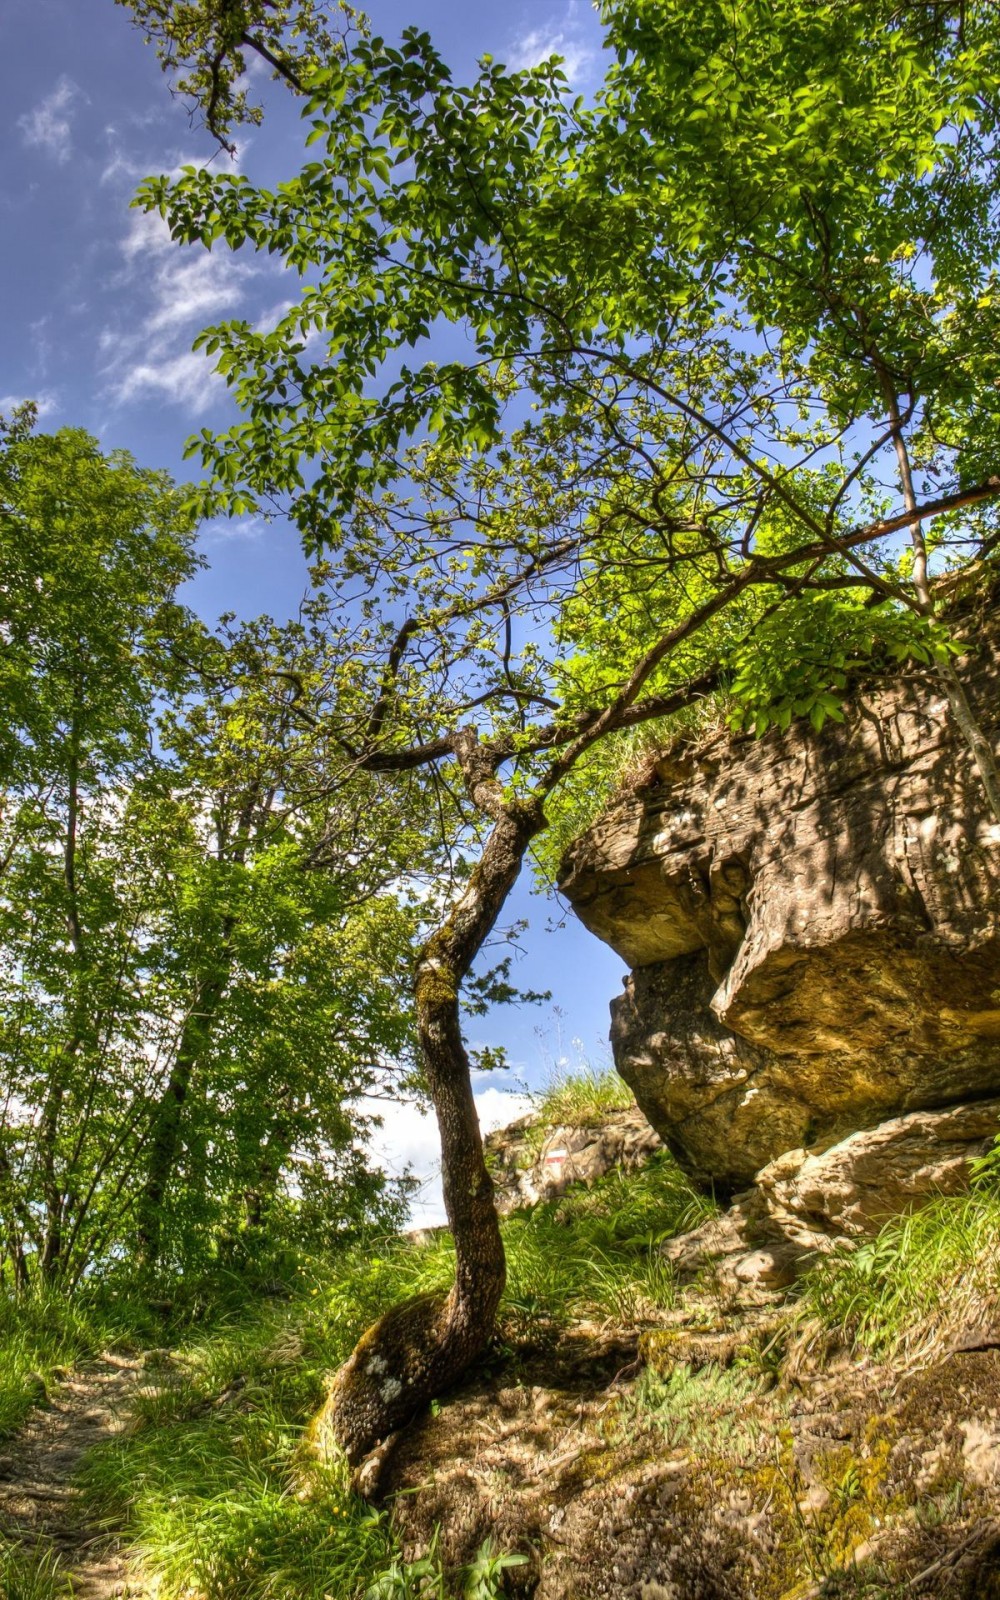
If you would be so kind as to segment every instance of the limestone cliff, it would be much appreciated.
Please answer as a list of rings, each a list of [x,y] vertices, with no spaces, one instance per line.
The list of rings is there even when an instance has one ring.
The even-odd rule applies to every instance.
[[[568,851],[560,884],[582,921],[630,964],[624,993],[611,1007],[615,1063],[657,1131],[693,1172],[724,1186],[739,1186],[784,1152],[802,1147],[821,1151],[852,1133],[906,1113],[983,1099],[1000,1093],[1000,828],[990,815],[967,750],[931,673],[898,684],[862,686],[845,706],[846,720],[815,733],[805,724],[757,738],[722,736],[663,755],[645,781],[621,797]],[[987,618],[960,666],[974,709],[995,746],[1000,726],[1000,627]]]

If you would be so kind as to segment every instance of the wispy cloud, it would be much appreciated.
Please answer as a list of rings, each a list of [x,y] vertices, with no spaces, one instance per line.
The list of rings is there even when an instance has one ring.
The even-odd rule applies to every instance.
[[[64,75],[58,81],[54,89],[33,108],[18,119],[18,126],[26,146],[40,148],[61,164],[69,160],[72,153],[72,121],[76,106],[84,97],[82,92],[72,80]]]
[[[259,513],[227,520],[215,519],[203,524],[199,532],[199,539],[201,546],[257,542],[269,531],[267,518]]]
[[[139,318],[128,331],[105,330],[100,339],[105,373],[114,399],[121,404],[151,395],[181,406],[196,415],[206,411],[218,398],[224,386],[212,372],[212,360],[190,349],[193,333],[210,321],[237,309],[244,297],[249,282],[261,270],[251,261],[238,261],[228,251],[208,252],[200,246],[180,247],[171,237],[165,221],[156,214],[133,212],[121,248],[124,261],[123,282],[140,308]]]
[[[220,395],[222,383],[212,372],[210,362],[202,354],[188,351],[175,355],[151,356],[145,360],[133,361],[120,349],[117,360],[111,364],[118,367],[118,375],[111,385],[115,400],[122,404],[145,397],[158,397],[179,405],[197,415],[205,411]]]
[[[584,13],[576,0],[571,0],[560,17],[551,17],[544,25],[534,27],[517,38],[512,45],[510,65],[516,70],[534,67],[554,55],[563,57],[563,69],[571,84],[585,76],[596,60],[598,53],[594,32],[594,19],[589,9]]]
[[[119,181],[132,187],[149,171],[149,164],[135,160],[126,150],[113,142],[117,139],[117,132],[113,127],[105,130],[112,147],[99,178],[100,185],[108,185]]]

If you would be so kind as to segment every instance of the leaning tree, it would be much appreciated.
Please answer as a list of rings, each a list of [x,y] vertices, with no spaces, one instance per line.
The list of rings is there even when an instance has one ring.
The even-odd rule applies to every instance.
[[[388,792],[423,775],[430,829],[447,794],[456,826],[479,829],[473,866],[419,955],[414,992],[423,1069],[441,1129],[446,1206],[457,1252],[451,1293],[402,1305],[369,1330],[334,1384],[329,1409],[335,1432],[355,1463],[461,1372],[488,1341],[504,1282],[504,1256],[475,1114],[458,996],[559,793],[592,780],[595,753],[640,725],[661,723],[724,693],[734,723],[755,728],[836,717],[849,672],[873,659],[937,673],[999,817],[993,745],[968,704],[934,583],[935,563],[980,558],[993,547],[999,475],[995,180],[1000,51],[985,2],[882,0],[608,0],[606,81],[592,104],[571,100],[557,63],[515,73],[486,58],[471,85],[457,86],[427,35],[410,30],[394,48],[354,25],[294,72],[307,100],[309,156],[299,173],[271,192],[243,177],[194,171],[144,184],[139,203],[162,211],[178,241],[273,252],[303,280],[300,296],[269,331],[232,321],[201,335],[242,410],[234,428],[193,441],[209,473],[202,502],[214,511],[285,510],[323,560],[350,636],[326,717],[331,791],[377,774]],[[173,37],[197,69],[210,125],[219,123],[220,63],[255,47],[254,22],[275,22],[264,53],[278,54],[295,10],[250,0],[220,9],[241,24],[231,57],[207,57],[195,34]],[[186,7],[141,4],[167,31]]]

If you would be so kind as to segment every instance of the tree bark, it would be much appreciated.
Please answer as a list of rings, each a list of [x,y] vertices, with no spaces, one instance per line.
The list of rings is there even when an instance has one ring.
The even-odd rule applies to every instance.
[[[489,792],[478,799],[494,815],[494,828],[452,916],[429,938],[418,959],[415,986],[418,1032],[424,1068],[441,1135],[445,1206],[456,1249],[456,1278],[448,1296],[423,1296],[392,1309],[369,1329],[336,1377],[325,1409],[316,1423],[321,1436],[329,1430],[354,1466],[433,1398],[452,1385],[486,1347],[492,1335],[507,1270],[490,1175],[486,1167],[459,1012],[459,987],[496,922],[517,877],[529,842],[546,824],[538,802],[500,801],[500,786],[489,780]]]
[[[228,971],[200,985],[183,1028],[170,1078],[154,1113],[145,1181],[137,1210],[137,1235],[139,1256],[145,1266],[156,1267],[162,1248],[162,1210],[167,1188],[174,1171],[180,1146],[183,1111],[195,1070],[208,1048],[216,1011],[228,977]]]

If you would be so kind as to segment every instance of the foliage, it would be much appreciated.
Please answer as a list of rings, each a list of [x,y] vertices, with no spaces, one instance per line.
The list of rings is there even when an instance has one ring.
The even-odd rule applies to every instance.
[[[66,429],[54,435],[35,434],[30,408],[0,423],[0,617],[5,641],[0,683],[7,712],[0,740],[0,783],[43,791],[65,772],[67,744],[79,745],[79,764],[105,776],[130,770],[146,751],[152,702],[157,693],[184,687],[189,678],[180,660],[197,630],[192,618],[175,601],[177,587],[199,564],[194,551],[194,526],[183,495],[164,474],[138,468],[125,451],[102,455],[95,440],[79,430]]]
[[[391,719],[399,737],[450,727],[461,704],[478,706],[482,733],[509,738],[526,768],[525,710],[552,700],[573,732],[572,713],[608,705],[654,651],[631,695],[652,716],[657,698],[679,684],[728,688],[739,726],[837,715],[846,674],[880,650],[901,663],[947,655],[910,557],[882,548],[890,475],[919,473],[931,503],[944,483],[973,484],[996,464],[987,392],[995,219],[991,196],[998,58],[988,7],[941,7],[933,27],[914,9],[879,0],[884,28],[858,0],[655,8],[618,1],[605,7],[612,66],[594,107],[569,101],[555,64],[513,74],[488,59],[472,84],[458,87],[427,36],[411,29],[398,47],[360,36],[310,77],[313,158],[275,192],[201,170],[146,184],[141,203],[164,211],[177,237],[275,252],[307,278],[300,299],[270,333],[232,322],[204,334],[244,413],[228,434],[197,441],[212,478],[204,504],[235,510],[284,500],[308,544],[330,546],[342,574],[382,573],[371,615],[403,595],[430,676],[394,673]],[[941,526],[962,550],[990,534],[992,513],[970,512]],[[431,342],[448,321],[467,329],[471,358],[438,361]],[[374,687],[395,631],[382,626],[369,635]],[[550,618],[551,658],[530,620]],[[457,699],[445,662],[464,661]],[[407,440],[432,435],[399,466]]]
[[[469,83],[457,83],[427,34],[409,28],[396,46],[358,31],[306,67],[308,145],[301,169],[273,189],[201,168],[146,181],[138,197],[182,242],[270,253],[299,278],[302,290],[270,329],[235,320],[204,331],[197,341],[229,383],[240,417],[228,431],[191,442],[208,474],[196,504],[212,513],[284,508],[315,555],[331,598],[331,671],[309,714],[326,731],[326,793],[381,774],[454,870],[414,969],[422,1068],[440,1115],[448,1212],[460,1264],[443,1343],[468,1362],[488,1335],[503,1280],[502,1247],[488,1196],[459,1020],[459,993],[494,928],[526,854],[572,775],[602,741],[691,712],[721,693],[732,726],[760,733],[805,716],[816,730],[837,717],[849,675],[865,668],[932,672],[973,756],[991,809],[1000,820],[1000,775],[960,680],[934,571],[991,553],[1000,485],[996,166],[1000,150],[1000,46],[988,0],[945,0],[931,7],[884,0],[605,0],[609,71],[592,105],[574,99],[555,60],[515,73],[486,57]],[[245,29],[263,14],[247,0],[231,9],[233,34],[212,32],[222,12],[136,2],[140,19],[186,28],[196,93],[229,105]],[[377,1416],[377,1397],[355,1407],[357,1455],[401,1419]],[[315,13],[272,10],[277,29]]]
[[[172,91],[188,98],[198,107],[210,132],[233,154],[233,125],[260,123],[262,107],[251,99],[247,87],[247,68],[254,55],[291,89],[302,93],[303,81],[335,47],[338,33],[333,20],[338,11],[343,28],[361,23],[349,5],[328,5],[322,0],[216,0],[116,0],[128,6],[136,23],[155,44],[164,72],[173,75]]]
[[[328,1244],[378,1214],[387,1226],[403,1217],[401,1193],[368,1168],[360,1145],[367,1123],[353,1102],[406,1065],[413,1046],[408,998],[411,950],[423,914],[393,881],[420,869],[421,850],[399,818],[366,825],[367,853],[357,850],[358,817],[367,797],[314,796],[317,734],[294,710],[302,684],[327,668],[322,603],[282,630],[264,619],[210,636],[173,597],[195,563],[190,519],[167,480],[99,450],[84,434],[37,435],[18,424],[7,430],[1,459],[0,584],[9,716],[0,753],[0,1077],[0,1255],[20,1290],[40,1280],[69,1287],[137,1247],[150,1266],[188,1267],[219,1252],[260,1256],[265,1239]]]
[[[120,1009],[127,1050],[137,1055],[137,1019],[121,959],[122,943],[132,939],[151,864],[127,838],[128,790],[148,767],[151,716],[157,696],[185,690],[189,675],[177,660],[198,630],[173,598],[178,584],[193,571],[192,524],[165,476],[139,470],[123,452],[104,458],[93,440],[77,431],[35,436],[28,418],[18,418],[0,434],[0,605],[5,642],[4,686],[10,710],[0,751],[0,940],[4,953],[0,983],[0,1049],[4,1094],[0,1131],[0,1198],[6,1254],[21,1284],[28,1278],[27,1252],[54,1265],[82,1213],[70,1216],[57,1173],[60,1137],[72,1151],[93,1130],[114,1187],[119,1146],[132,1138],[129,1126],[112,1131],[106,1118],[117,1097],[110,1062],[102,1084],[83,1062],[101,1060],[108,1044],[102,1024],[109,1011]],[[84,1211],[103,1173],[93,1147],[72,1185]],[[130,902],[128,920],[115,916],[116,891]]]
[[[600,1069],[589,1065],[569,1071],[556,1071],[534,1104],[532,1116],[540,1129],[547,1130],[562,1124],[574,1126],[599,1125],[608,1112],[631,1108],[634,1104],[634,1096],[628,1086],[612,1067]]]
[[[310,153],[300,172],[272,191],[202,169],[145,184],[139,203],[165,214],[177,239],[272,252],[303,277],[302,293],[271,331],[232,321],[203,333],[242,410],[233,429],[192,442],[210,474],[199,503],[213,512],[283,504],[310,548],[329,551],[326,579],[347,609],[361,605],[338,695],[336,772],[435,770],[451,794],[460,780],[485,822],[483,794],[456,749],[456,730],[471,727],[508,800],[546,801],[548,817],[600,802],[615,766],[600,747],[648,721],[660,735],[720,694],[731,726],[762,732],[803,715],[817,728],[836,717],[851,673],[928,667],[940,675],[996,805],[996,775],[950,662],[954,649],[929,586],[927,561],[985,551],[993,538],[996,452],[992,270],[997,223],[991,194],[1000,67],[988,7],[939,7],[932,26],[917,8],[846,0],[649,8],[619,0],[605,7],[612,66],[594,105],[570,101],[557,64],[514,73],[487,59],[470,85],[458,85],[427,35],[410,29],[398,45],[352,37],[309,78]],[[441,360],[443,327],[463,329],[471,354]]]

